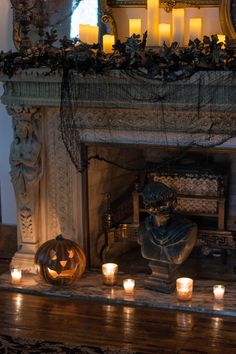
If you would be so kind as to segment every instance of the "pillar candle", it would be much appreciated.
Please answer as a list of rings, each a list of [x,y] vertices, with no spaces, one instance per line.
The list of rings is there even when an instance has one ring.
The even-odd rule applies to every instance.
[[[92,26],[84,24],[80,24],[79,29],[79,37],[81,41],[85,43],[90,44],[98,43],[98,37],[99,27],[97,26]]]
[[[89,25],[85,24],[80,24],[79,27],[79,38],[82,42],[87,43],[88,39]]]
[[[140,35],[141,35],[141,19],[137,18],[133,19],[134,18],[130,19],[129,20],[129,36],[130,38],[133,34]]]
[[[90,44],[98,43],[98,37],[99,27],[97,26],[88,26],[88,32],[87,43]]]
[[[171,29],[171,25],[167,23],[160,23],[159,26],[159,45],[162,46],[164,42],[169,45],[170,43]]]
[[[182,10],[181,8],[179,9],[172,9],[172,41],[174,42],[178,42],[180,46],[183,46],[184,44],[184,19],[185,21],[184,17],[185,13],[183,8]]]
[[[200,40],[202,40],[202,19],[200,18],[190,18],[189,21],[189,40],[195,40],[197,37]]]
[[[158,39],[159,19],[159,0],[147,0],[147,45],[150,46],[158,46]]]
[[[114,35],[106,34],[107,35],[103,35],[103,51],[106,53],[111,53],[113,50],[112,45],[114,45],[115,41],[115,37]]]

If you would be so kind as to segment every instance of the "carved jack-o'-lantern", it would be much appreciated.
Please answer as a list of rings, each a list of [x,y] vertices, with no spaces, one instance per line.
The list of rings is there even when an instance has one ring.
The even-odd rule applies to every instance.
[[[35,255],[35,262],[36,268],[41,277],[47,282],[56,285],[65,285],[70,284],[77,279],[84,273],[86,264],[86,259],[84,253],[80,247],[77,243],[71,240],[63,238],[61,234],[54,239],[48,241],[41,245],[37,251]]]

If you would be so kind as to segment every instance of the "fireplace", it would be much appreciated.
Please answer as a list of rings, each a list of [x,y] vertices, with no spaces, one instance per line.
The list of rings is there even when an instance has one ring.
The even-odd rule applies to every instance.
[[[192,152],[199,152],[198,145],[215,147],[204,151],[203,158],[213,158],[215,163],[227,162],[229,166],[229,182],[227,196],[226,223],[224,231],[229,232],[225,249],[231,252],[235,247],[233,234],[236,215],[235,199],[236,193],[233,177],[235,173],[235,157],[234,140],[228,138],[235,136],[235,105],[234,101],[236,82],[231,72],[198,72],[188,79],[169,83],[133,78],[128,79],[115,72],[105,79],[101,76],[91,77],[76,77],[76,83],[80,88],[78,92],[78,109],[76,123],[79,128],[83,156],[96,156],[90,161],[89,168],[82,173],[77,173],[62,139],[60,127],[60,109],[61,75],[48,73],[46,69],[36,69],[15,74],[12,78],[2,77],[4,84],[4,93],[2,100],[13,119],[13,128],[16,129],[15,122],[24,121],[34,125],[37,129],[36,139],[40,147],[40,153],[37,157],[37,181],[27,200],[22,201],[19,187],[15,186],[18,217],[18,250],[13,259],[13,263],[21,266],[25,271],[34,272],[34,255],[39,245],[61,233],[65,236],[78,242],[85,250],[90,268],[99,267],[101,260],[99,254],[104,243],[99,236],[105,232],[103,218],[107,216],[110,201],[114,213],[118,199],[137,183],[137,174],[142,185],[145,178],[144,172],[147,161],[154,161],[164,160],[166,155],[173,155],[185,147],[195,146]],[[204,100],[200,112],[196,108],[196,103],[192,101],[193,94],[197,97],[200,88]],[[134,168],[130,170],[107,162],[117,161],[119,156],[120,165]],[[92,88],[93,96],[88,96],[87,87]],[[149,101],[154,92],[158,100]],[[134,104],[130,105],[130,98],[135,96]],[[227,142],[222,146],[216,146],[223,141]],[[171,99],[166,93],[172,91]],[[211,92],[211,102],[207,101]],[[215,236],[225,238],[225,234]]]

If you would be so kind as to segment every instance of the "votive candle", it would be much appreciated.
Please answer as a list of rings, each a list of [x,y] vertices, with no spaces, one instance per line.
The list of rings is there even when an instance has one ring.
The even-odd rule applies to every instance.
[[[125,293],[128,294],[133,294],[134,292],[135,284],[135,280],[133,279],[124,279],[123,281],[123,285]]]
[[[106,263],[102,265],[102,272],[103,280],[104,284],[108,285],[112,285],[116,284],[117,280],[118,269],[118,265],[114,263]]]
[[[193,279],[184,277],[182,278],[178,278],[176,281],[176,287],[177,295],[177,299],[183,301],[188,301],[192,299],[193,285]]]
[[[20,269],[14,268],[12,269],[11,270],[11,280],[12,284],[19,284],[21,282],[22,276],[22,271]]]
[[[217,300],[222,300],[224,297],[225,290],[225,286],[223,285],[214,285],[213,288],[214,298]]]

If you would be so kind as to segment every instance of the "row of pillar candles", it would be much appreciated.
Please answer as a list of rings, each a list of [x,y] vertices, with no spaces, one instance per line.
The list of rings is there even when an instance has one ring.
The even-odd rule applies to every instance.
[[[185,18],[185,10],[181,8],[172,10],[172,24],[168,23],[159,23],[159,0],[148,0],[147,17],[147,29],[148,33],[147,42],[147,46],[158,46],[163,45],[164,41],[168,45],[172,42],[178,42],[180,46],[184,46]],[[89,44],[93,44],[98,42],[99,26],[94,26],[80,24],[79,29],[79,37],[82,42]],[[189,18],[189,40],[193,40],[197,38],[201,40],[202,36],[202,18]],[[140,18],[129,19],[129,37],[134,34],[138,35],[142,35],[142,24]],[[103,35],[103,51],[106,53],[111,53],[113,49],[112,47],[115,42],[115,36],[110,34]],[[218,34],[219,42],[225,42],[225,36],[221,34]]]

